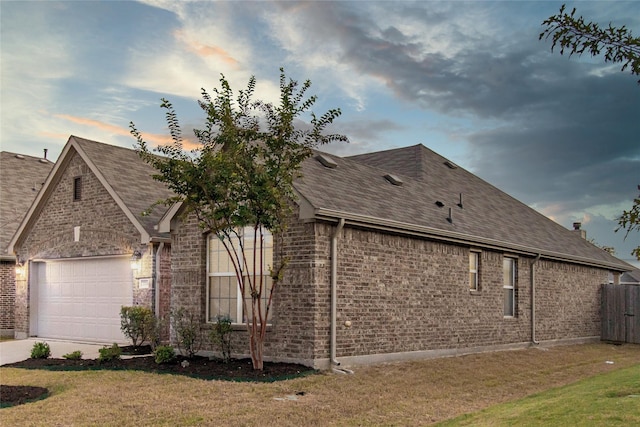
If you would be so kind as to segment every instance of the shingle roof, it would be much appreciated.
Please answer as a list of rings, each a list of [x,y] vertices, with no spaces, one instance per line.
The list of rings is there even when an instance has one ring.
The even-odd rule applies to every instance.
[[[635,270],[628,272],[623,273],[620,278],[620,282],[622,283],[635,284],[640,284],[640,269],[635,269]]]
[[[463,244],[531,254],[610,268],[622,271],[634,268],[585,240],[576,232],[568,230],[422,145],[409,147],[343,158],[322,153],[337,164],[337,168],[327,168],[314,158],[304,161],[302,169],[303,177],[296,180],[295,187],[303,202],[313,210],[312,217],[329,219],[346,218],[352,223],[458,242]],[[122,205],[149,236],[168,237],[155,229],[168,208],[160,205],[147,216],[141,214],[158,200],[170,197],[172,193],[165,185],[152,179],[155,170],[140,159],[134,150],[71,136],[67,145],[75,148],[109,187]],[[403,181],[396,186],[383,176],[391,173]]]
[[[395,231],[415,233],[469,244],[532,254],[541,254],[547,257],[601,266],[621,270],[628,270],[632,267],[582,238],[578,232],[568,230],[529,207],[422,145],[343,158],[327,155],[338,164],[336,168],[327,168],[313,158],[306,160],[302,169],[303,177],[295,182],[295,188],[311,207],[315,218],[345,218],[360,224],[375,224]],[[397,175],[403,182],[401,186],[394,185],[383,177],[389,173]],[[458,206],[462,196],[462,207]]]
[[[0,258],[14,258],[6,252],[10,241],[46,179],[54,164],[46,159],[2,151],[0,155]]]

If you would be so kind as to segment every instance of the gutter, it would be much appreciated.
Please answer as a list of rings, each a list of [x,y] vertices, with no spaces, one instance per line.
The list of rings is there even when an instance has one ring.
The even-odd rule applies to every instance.
[[[341,364],[336,360],[337,334],[336,328],[337,322],[337,269],[338,247],[337,245],[339,236],[344,226],[345,222],[345,218],[340,218],[338,222],[337,227],[331,239],[331,277],[330,281],[331,299],[330,335],[330,364],[334,372],[341,373],[353,373],[353,372],[343,368],[337,368]]]
[[[515,253],[531,256],[542,255],[548,259],[579,264],[599,268],[605,268],[617,271],[630,271],[633,267],[620,260],[621,264],[577,256],[572,256],[552,251],[542,251],[538,248],[493,239],[470,235],[458,232],[439,229],[431,227],[418,225],[360,214],[352,214],[342,211],[337,211],[332,209],[318,208],[313,211],[314,219],[333,221],[338,218],[348,221],[351,225],[382,230],[401,234],[425,237],[437,239],[442,241],[467,245],[471,243],[486,248],[504,251],[506,249]]]
[[[539,259],[540,259],[541,255],[539,252],[531,265],[530,275],[531,285],[531,332],[532,330],[531,337],[531,342],[536,345],[540,344],[536,339],[536,331],[535,324],[536,326],[535,315],[535,288],[536,284],[535,275],[535,266]]]

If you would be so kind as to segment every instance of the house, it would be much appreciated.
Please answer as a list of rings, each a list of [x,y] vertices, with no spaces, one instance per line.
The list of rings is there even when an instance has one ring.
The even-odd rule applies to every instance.
[[[579,230],[568,230],[422,145],[343,158],[319,152],[304,162],[301,177],[295,183],[294,214],[287,232],[265,239],[267,265],[286,256],[289,264],[274,300],[265,348],[266,359],[295,362],[322,368],[522,347],[537,343],[571,343],[600,339],[600,284],[633,268],[588,242]],[[72,137],[12,242],[12,249],[29,261],[31,293],[26,281],[20,282],[16,311],[20,313],[19,331],[25,335],[52,335],[49,317],[59,305],[48,286],[59,290],[58,277],[75,276],[82,266],[101,260],[114,264],[96,276],[111,274],[119,264],[133,295],[113,302],[111,313],[124,302],[154,306],[159,314],[182,308],[199,316],[203,330],[209,330],[218,315],[228,315],[234,320],[233,349],[240,354],[247,351],[245,317],[234,277],[216,236],[204,234],[193,215],[183,214],[180,205],[154,210],[150,216],[139,215],[156,200],[170,195],[160,184],[149,179],[153,172],[130,150]],[[92,316],[102,308],[100,297],[109,281],[87,288],[82,297],[90,301]],[[81,305],[56,319],[60,332],[69,322],[86,323],[86,310],[79,322],[67,317],[81,311]],[[142,270],[132,275],[125,265],[136,250],[142,255]],[[80,177],[83,205],[74,200],[76,178]],[[89,328],[82,337],[96,341],[105,340]],[[91,276],[69,281],[79,285],[95,278]],[[165,270],[170,256],[170,274]],[[215,350],[209,342],[204,349]]]
[[[165,315],[169,308],[170,276],[170,236],[153,228],[167,209],[160,205],[148,215],[142,215],[156,201],[171,194],[163,185],[151,179],[153,169],[141,161],[133,150],[100,143],[71,136],[9,245],[9,250],[26,262],[27,273],[16,281],[15,322],[16,338],[34,336],[96,342],[124,342],[125,338],[120,331],[120,306],[125,305],[145,305],[153,308],[158,315]]]
[[[44,159],[31,156],[3,151],[0,155],[0,337],[14,337],[14,314],[16,269],[21,274],[21,267],[17,264],[15,255],[8,253],[8,245],[20,222],[32,203],[53,166],[52,162],[46,159],[46,150]]]
[[[637,269],[623,273],[620,278],[620,284],[635,285],[640,285],[640,269],[635,268]]]

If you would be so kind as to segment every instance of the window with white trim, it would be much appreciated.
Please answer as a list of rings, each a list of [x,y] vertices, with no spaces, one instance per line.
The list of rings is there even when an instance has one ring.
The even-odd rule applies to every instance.
[[[516,271],[517,267],[516,263],[516,259],[505,257],[503,260],[503,283],[504,305],[504,317],[515,317],[516,311],[515,297],[516,281]]]
[[[479,274],[478,276],[479,268],[479,257],[480,253],[472,251],[469,254],[469,289],[472,291],[479,291]]]
[[[247,227],[227,241],[227,245],[240,255],[231,257],[219,236],[211,233],[208,238],[207,280],[207,322],[215,322],[218,316],[228,316],[234,324],[245,323],[251,320],[251,313],[243,313],[242,295],[233,263],[239,259],[241,272],[245,285],[245,294],[247,310],[251,310],[251,299],[249,284],[249,280],[255,280],[258,286],[262,280],[261,311],[265,313],[272,284],[270,270],[273,264],[273,238],[269,231],[263,230],[262,236],[258,233],[254,241],[254,227]],[[258,257],[260,253],[260,240],[262,240],[262,258],[256,257],[254,262],[254,248]],[[244,258],[239,251],[242,246],[244,250]],[[262,276],[260,276],[261,266],[262,262]]]

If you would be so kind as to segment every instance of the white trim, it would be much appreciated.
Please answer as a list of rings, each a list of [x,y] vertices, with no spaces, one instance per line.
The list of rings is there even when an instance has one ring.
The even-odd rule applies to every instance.
[[[480,251],[470,250],[469,253],[469,258],[471,258],[471,254],[475,256],[475,263],[474,268],[471,268],[470,262],[471,260],[469,259],[469,274],[474,273],[475,281],[475,286],[471,288],[471,282],[468,283],[470,292],[479,292],[479,277]]]
[[[517,313],[516,312],[516,300],[515,296],[517,275],[517,258],[512,257],[505,255],[503,258],[503,299],[504,297],[504,290],[511,290],[511,314],[504,314],[503,317],[506,318],[515,318]],[[511,274],[510,283],[504,283],[504,262],[508,260],[511,264]],[[503,314],[505,310],[504,303],[504,298],[503,301]]]
[[[158,223],[156,227],[158,232],[163,233],[169,233],[171,230],[171,222],[175,216],[182,206],[182,202],[175,203],[167,210]]]

